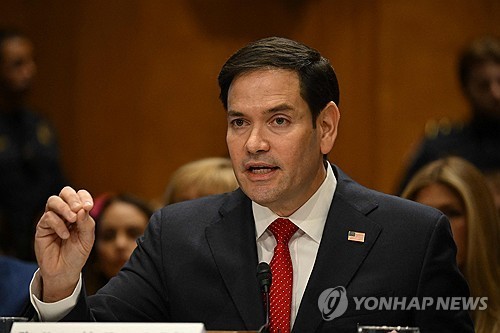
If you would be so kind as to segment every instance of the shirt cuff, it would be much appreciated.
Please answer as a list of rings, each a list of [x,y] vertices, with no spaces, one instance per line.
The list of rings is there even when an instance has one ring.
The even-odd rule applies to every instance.
[[[75,306],[82,288],[82,276],[80,272],[79,280],[72,294],[66,298],[56,302],[48,303],[40,301],[41,296],[42,284],[41,278],[39,273],[39,269],[37,269],[33,276],[30,286],[30,300],[38,315],[40,321],[47,322],[53,322],[58,321],[65,317]]]

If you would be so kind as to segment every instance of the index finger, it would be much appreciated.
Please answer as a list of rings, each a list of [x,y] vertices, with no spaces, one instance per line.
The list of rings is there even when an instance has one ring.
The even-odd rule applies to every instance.
[[[53,212],[64,219],[69,222],[76,222],[76,218],[77,216],[76,212],[72,211],[67,202],[66,202],[59,196],[52,195],[47,201],[45,208],[45,213]]]
[[[93,199],[91,195],[87,190],[82,189],[77,192],[77,193],[83,205],[83,209],[88,212],[93,208]]]
[[[84,209],[88,211],[91,209],[93,200],[89,193],[85,190],[79,190],[77,193],[71,186],[65,186],[60,192],[59,196],[70,208],[76,214],[79,210]]]

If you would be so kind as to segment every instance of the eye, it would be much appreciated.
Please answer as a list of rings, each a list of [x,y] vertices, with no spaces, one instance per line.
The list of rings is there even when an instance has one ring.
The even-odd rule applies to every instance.
[[[135,240],[141,236],[143,232],[138,228],[129,228],[128,230],[127,228],[127,233],[128,237]]]
[[[288,124],[289,122],[289,120],[283,117],[277,117],[273,119],[274,124],[275,124],[279,126],[284,126]]]
[[[242,119],[240,118],[236,118],[238,119],[231,120],[230,123],[233,127],[241,127],[245,125],[245,121]]]
[[[13,62],[13,67],[15,68],[19,68],[23,66],[24,62],[22,59],[15,59],[17,60]]]
[[[448,209],[443,209],[443,213],[450,219],[459,218],[463,216],[463,212],[457,209],[450,208]]]
[[[462,215],[462,212],[453,210],[454,211],[450,211],[448,214],[450,218],[453,218],[462,217],[463,213]]]
[[[106,229],[108,230],[103,230],[100,236],[100,239],[104,242],[108,242],[113,241],[116,237],[116,230],[112,230]]]

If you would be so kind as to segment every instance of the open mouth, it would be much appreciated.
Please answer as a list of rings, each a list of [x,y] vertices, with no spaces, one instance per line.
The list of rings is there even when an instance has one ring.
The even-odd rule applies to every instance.
[[[264,166],[252,166],[248,168],[247,167],[248,172],[255,174],[264,174],[269,173],[273,171],[278,169],[278,167]]]

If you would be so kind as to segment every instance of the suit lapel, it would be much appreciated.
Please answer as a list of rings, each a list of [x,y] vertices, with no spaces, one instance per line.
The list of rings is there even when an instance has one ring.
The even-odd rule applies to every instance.
[[[230,295],[244,322],[247,329],[256,329],[265,322],[262,298],[256,277],[256,270],[258,262],[255,235],[255,226],[251,206],[251,201],[239,190],[232,194],[229,200],[221,209],[221,220],[206,228],[206,236],[214,259]]]
[[[338,286],[347,287],[375,242],[381,230],[380,226],[365,216],[377,207],[376,203],[370,200],[368,194],[363,196],[364,188],[348,179],[340,171],[336,171],[338,182],[336,192],[331,206],[314,266],[300,306],[293,330],[295,332],[314,332],[323,320],[318,305],[318,299],[321,293],[326,289]],[[347,240],[349,230],[365,233],[365,241],[361,243]],[[348,202],[345,198],[349,198]]]

